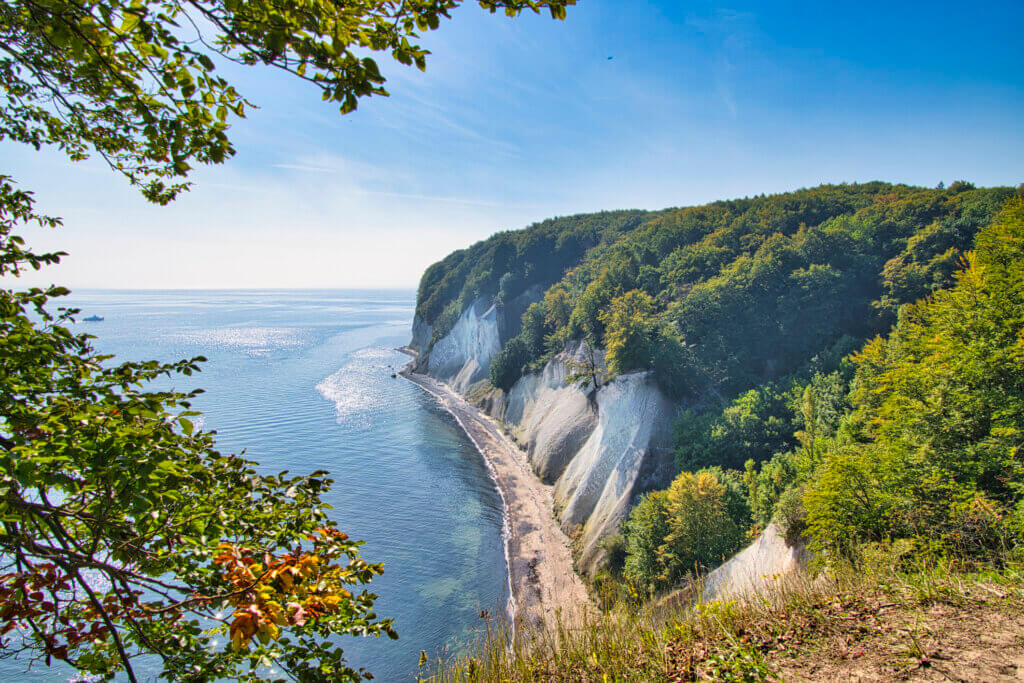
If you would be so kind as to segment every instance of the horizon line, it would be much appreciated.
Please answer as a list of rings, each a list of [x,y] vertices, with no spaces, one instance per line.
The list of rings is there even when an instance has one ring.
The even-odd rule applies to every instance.
[[[184,292],[207,291],[340,291],[357,291],[368,292],[381,291],[394,292],[415,291],[418,286],[378,287],[229,287],[70,287],[63,285],[68,288],[71,296],[77,291],[132,292]]]

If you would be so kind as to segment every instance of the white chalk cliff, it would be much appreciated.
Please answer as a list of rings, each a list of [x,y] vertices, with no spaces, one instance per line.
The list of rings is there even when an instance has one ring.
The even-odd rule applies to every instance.
[[[474,383],[487,380],[491,358],[501,350],[496,307],[478,299],[465,310],[449,333],[435,343],[429,354],[426,370],[428,374],[443,381],[459,392],[465,394]]]
[[[582,388],[565,383],[570,361],[582,361],[582,348],[575,344],[546,364],[541,371],[521,377],[507,394],[486,390],[490,360],[502,347],[496,308],[480,300],[467,308],[449,333],[435,343],[428,356],[417,363],[420,371],[442,380],[463,394],[489,394],[481,406],[500,421],[525,450],[538,477],[552,485],[558,518],[567,534],[578,539],[580,567],[591,574],[603,558],[599,540],[614,532],[628,513],[635,495],[645,490],[667,485],[671,472],[669,441],[676,406],[660,392],[647,372],[624,374],[594,391],[591,385]],[[429,329],[421,322],[414,329],[413,347],[424,349],[429,341]]]

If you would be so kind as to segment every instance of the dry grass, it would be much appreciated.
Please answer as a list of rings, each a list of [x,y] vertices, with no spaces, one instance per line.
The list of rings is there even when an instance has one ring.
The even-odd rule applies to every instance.
[[[996,568],[968,568],[947,560],[897,570],[898,560],[886,553],[855,567],[847,565],[818,573],[789,577],[764,594],[744,600],[689,604],[669,598],[637,610],[620,606],[578,627],[528,635],[522,634],[510,645],[507,628],[490,627],[472,654],[426,665],[436,682],[513,681],[876,680],[1017,680],[1024,675],[1024,568],[1015,562]]]

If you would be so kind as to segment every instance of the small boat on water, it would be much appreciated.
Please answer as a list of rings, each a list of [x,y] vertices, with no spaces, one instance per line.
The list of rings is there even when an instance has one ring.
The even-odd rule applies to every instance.
[[[83,321],[88,322],[95,322],[102,321],[105,319],[104,318],[96,315],[92,315],[83,319]]]

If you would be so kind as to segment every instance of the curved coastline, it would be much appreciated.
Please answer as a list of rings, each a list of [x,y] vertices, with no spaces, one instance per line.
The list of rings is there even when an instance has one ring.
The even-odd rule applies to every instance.
[[[534,474],[524,453],[503,434],[495,421],[478,410],[445,384],[429,376],[412,372],[408,365],[399,374],[433,396],[456,420],[483,457],[503,502],[503,531],[510,586],[509,613],[514,625],[532,629],[571,625],[580,622],[593,607],[586,588],[574,568],[568,540],[554,516],[551,492]],[[410,349],[399,349],[409,354]]]

